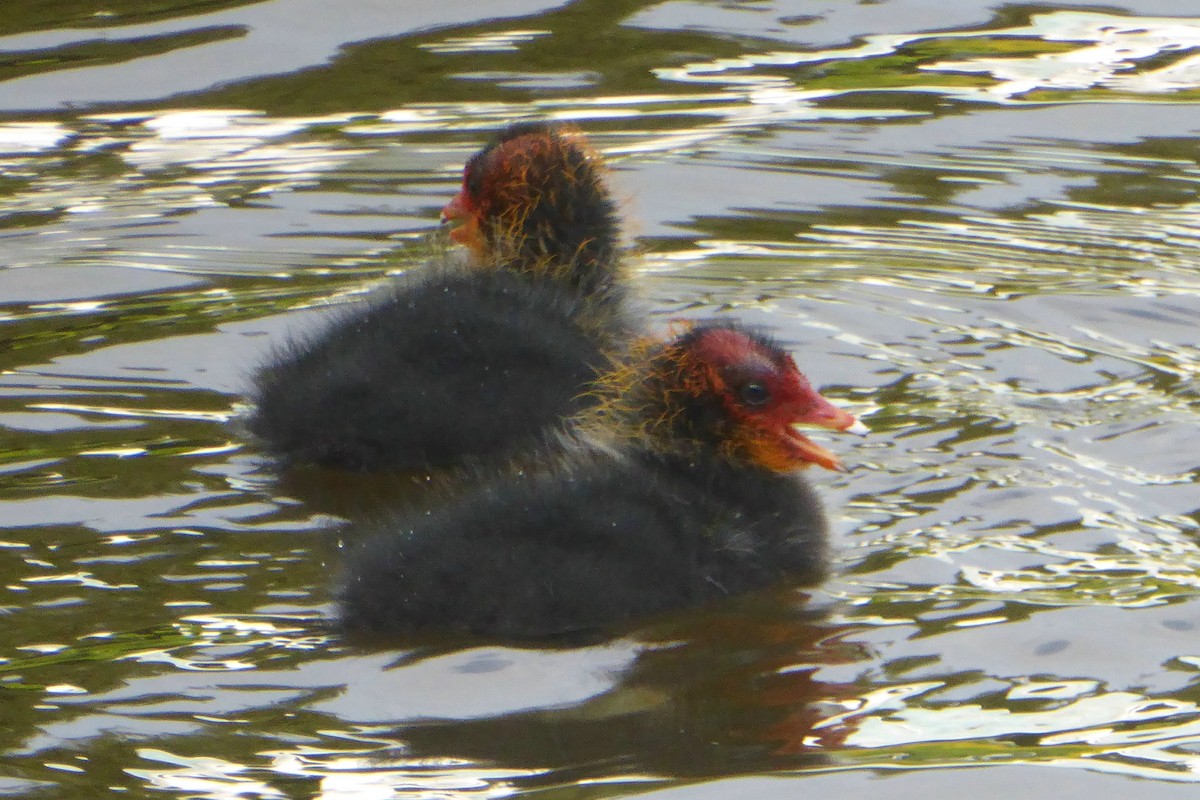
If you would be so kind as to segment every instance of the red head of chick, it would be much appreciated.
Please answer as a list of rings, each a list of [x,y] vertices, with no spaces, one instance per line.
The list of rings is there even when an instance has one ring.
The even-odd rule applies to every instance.
[[[478,264],[559,276],[586,292],[607,289],[617,279],[619,227],[617,211],[606,184],[602,160],[577,130],[539,122],[513,123],[466,163],[461,190],[443,210],[443,221],[456,224],[449,237],[467,246]]]
[[[802,425],[859,433],[866,432],[864,425],[817,393],[789,355],[761,333],[729,323],[698,324],[666,345],[645,341],[631,362],[603,377],[597,391],[603,398],[584,423],[585,431],[621,441],[642,441],[651,449],[667,452],[706,451],[733,462],[760,467],[775,472],[785,472],[815,464],[833,470],[841,469],[837,457],[799,432]]]

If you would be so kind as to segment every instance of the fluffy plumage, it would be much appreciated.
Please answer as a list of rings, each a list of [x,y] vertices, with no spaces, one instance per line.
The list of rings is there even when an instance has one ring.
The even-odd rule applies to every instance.
[[[348,629],[382,632],[463,631],[499,637],[537,637],[600,627],[654,613],[696,605],[780,583],[812,584],[826,575],[826,523],[818,498],[795,470],[808,463],[837,464],[830,454],[790,429],[799,422],[847,430],[856,420],[815,393],[787,355],[756,333],[731,325],[702,325],[666,345],[647,345],[623,368],[608,375],[596,391],[601,402],[579,420],[581,442],[552,470],[507,475],[460,501],[420,514],[401,515],[356,529],[340,592],[341,620]]]
[[[543,446],[551,428],[595,401],[587,393],[588,384],[627,343],[633,326],[626,315],[617,249],[618,223],[600,163],[580,135],[537,122],[510,127],[468,162],[462,189],[445,211],[447,218],[464,220],[451,236],[467,245],[477,261],[471,265],[433,264],[401,279],[354,307],[340,312],[324,330],[279,348],[256,375],[248,427],[266,453],[281,467],[312,465],[360,471],[434,470],[510,458]]]

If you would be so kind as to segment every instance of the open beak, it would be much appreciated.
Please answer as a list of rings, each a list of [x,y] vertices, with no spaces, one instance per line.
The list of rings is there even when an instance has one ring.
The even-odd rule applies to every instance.
[[[845,471],[844,467],[836,456],[832,452],[816,443],[801,433],[794,427],[789,427],[786,436],[794,457],[800,461],[817,465],[832,471]]]
[[[797,429],[799,426],[810,425],[862,435],[868,432],[867,427],[850,413],[834,405],[814,391],[811,395],[809,408],[789,425],[786,435],[796,458],[835,471],[846,471],[841,463],[833,453],[810,440]]]

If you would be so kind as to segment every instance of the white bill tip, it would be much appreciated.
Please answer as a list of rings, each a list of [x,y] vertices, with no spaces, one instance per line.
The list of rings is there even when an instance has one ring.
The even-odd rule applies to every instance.
[[[861,436],[867,435],[871,430],[860,420],[856,420],[854,424],[844,429],[844,431],[850,433]]]

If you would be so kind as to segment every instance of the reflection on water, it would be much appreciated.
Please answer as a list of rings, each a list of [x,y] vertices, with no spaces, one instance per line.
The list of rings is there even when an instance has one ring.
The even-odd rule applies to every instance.
[[[759,53],[658,71],[663,79],[695,83],[734,84],[762,90],[791,90],[793,78],[776,74],[760,75],[754,71],[784,67],[813,70],[794,81],[805,88],[839,91],[919,90],[966,99],[1005,100],[1032,94],[1028,99],[1054,101],[1050,90],[1111,90],[1088,96],[1089,101],[1176,91],[1195,92],[1200,74],[1200,58],[1187,53],[1200,43],[1200,19],[1139,18],[1071,11],[1034,15],[1027,26],[988,28],[983,31],[942,31],[932,34],[876,35],[863,37],[865,43],[854,48],[825,51]],[[955,73],[982,76],[960,79]]]
[[[803,3],[578,2],[553,8],[514,0],[486,10],[414,2],[403,19],[382,5],[347,0],[336,15],[305,0],[62,5],[11,13],[0,27],[9,62],[0,78],[0,491],[5,733],[0,743],[0,793],[217,797],[486,797],[547,792],[589,797],[691,794],[878,791],[856,781],[868,770],[912,770],[904,782],[926,796],[970,765],[979,787],[1018,781],[1123,798],[1134,775],[1162,796],[1200,774],[1195,630],[1200,626],[1198,300],[1200,21],[1148,0],[1098,12],[1067,1],[1034,10],[900,0],[819,10]],[[677,317],[731,313],[774,329],[825,392],[870,421],[872,437],[832,441],[852,471],[816,477],[839,531],[841,574],[811,597],[787,591],[633,627],[603,641],[518,648],[449,638],[385,644],[342,640],[328,625],[329,582],[341,559],[335,514],[355,511],[354,493],[317,475],[277,484],[237,427],[245,378],[270,347],[440,247],[436,220],[470,152],[499,124],[530,115],[577,121],[607,156],[627,211],[638,292],[656,328]],[[315,503],[301,480],[323,483],[329,497]]]

